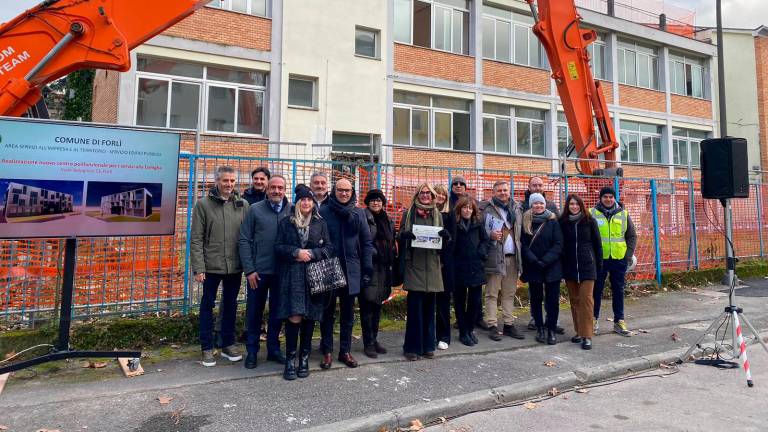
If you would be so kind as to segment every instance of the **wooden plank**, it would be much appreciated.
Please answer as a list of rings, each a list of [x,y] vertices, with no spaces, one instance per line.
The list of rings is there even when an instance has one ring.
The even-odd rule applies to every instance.
[[[137,370],[131,371],[127,363],[132,359],[126,358],[118,358],[118,362],[123,370],[124,375],[128,378],[139,376],[144,374],[143,367],[139,364]]]

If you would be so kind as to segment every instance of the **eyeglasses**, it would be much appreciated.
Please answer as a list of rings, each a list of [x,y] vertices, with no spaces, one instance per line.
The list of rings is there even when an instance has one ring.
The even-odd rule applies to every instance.
[[[346,194],[350,194],[352,193],[352,189],[338,189],[337,187],[336,191],[339,193]]]
[[[452,186],[456,186],[458,185],[466,187],[466,183],[462,182],[454,182],[453,181]]]
[[[429,191],[421,191],[420,190],[419,195],[426,196],[430,196],[433,194]]]

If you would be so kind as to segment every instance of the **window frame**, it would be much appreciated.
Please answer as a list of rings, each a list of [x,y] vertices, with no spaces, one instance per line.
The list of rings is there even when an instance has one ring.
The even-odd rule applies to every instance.
[[[596,79],[606,81],[610,81],[607,71],[607,66],[608,62],[606,61],[609,54],[605,37],[602,33],[597,32],[597,39],[589,45],[588,44],[587,50],[590,56],[590,66],[592,70],[593,76]],[[599,74],[595,72],[599,71],[595,66],[595,52],[599,46],[601,49],[601,58],[602,62],[600,65]]]
[[[212,8],[224,10],[232,12],[267,18],[271,18],[271,13],[272,0],[264,0],[265,4],[265,15],[258,14],[253,12],[253,2],[257,0],[245,0],[247,3],[246,12],[232,10],[232,0],[211,0],[204,6]],[[211,4],[216,2],[220,5],[218,7]]]
[[[429,5],[430,19],[430,34],[429,36],[430,46],[425,48],[460,55],[470,55],[470,33],[471,25],[470,8],[463,8],[437,0],[417,0],[420,2]],[[450,22],[448,26],[450,35],[450,49],[436,48],[436,9],[439,8],[450,10]],[[408,42],[394,39],[396,43],[401,43],[423,47],[414,43],[414,0],[409,0],[409,14],[410,18],[409,22],[410,28]],[[454,50],[455,36],[453,33],[456,17],[456,12],[461,12],[461,36],[462,46],[458,52]],[[396,26],[397,25],[393,25],[393,32]],[[467,46],[464,46],[465,42]]]
[[[661,165],[665,164],[664,149],[665,145],[664,134],[664,126],[655,124],[622,120],[620,122],[619,139],[620,143],[619,152],[621,161],[634,163],[656,165]],[[653,149],[654,140],[658,140],[659,148],[659,162],[653,161],[648,162],[644,160],[643,140],[650,137]],[[637,144],[637,160],[628,160],[627,157],[629,154],[629,139],[625,146],[625,136],[635,135]],[[661,128],[661,132],[653,133],[640,130],[640,126],[638,129],[624,129],[622,122],[628,122],[633,124],[651,126]],[[623,151],[626,145],[627,151]]]
[[[377,29],[372,28],[358,25],[355,26],[354,47],[354,56],[368,59],[381,60],[381,31]],[[374,35],[374,56],[369,56],[358,52],[357,41],[357,31],[369,32]]]
[[[672,163],[673,165],[686,167],[690,164],[691,168],[700,168],[701,142],[708,138],[696,138],[690,136],[692,130],[683,128],[672,128],[685,131],[685,135],[675,133],[674,129],[671,134],[673,149],[673,158]],[[679,144],[684,143],[687,149],[685,149],[688,161],[682,163],[674,161],[679,158]],[[698,149],[698,158],[694,161],[691,150],[693,144],[696,144]],[[712,132],[700,131],[694,131],[699,132],[708,135]]]
[[[430,98],[430,106],[410,104],[397,102],[393,102],[393,119],[395,109],[407,109],[409,112],[409,140],[408,144],[400,144],[396,143],[396,145],[405,146],[413,148],[424,148],[428,149],[456,151],[462,152],[471,151],[472,145],[472,136],[470,132],[469,137],[469,149],[466,150],[454,148],[454,137],[456,121],[455,114],[462,114],[470,116],[470,130],[471,132],[471,107],[467,111],[451,108],[447,108],[435,106],[434,97],[447,97],[445,96],[418,93]],[[428,134],[427,142],[427,146],[417,146],[413,144],[413,111],[427,112],[427,119],[429,123],[427,130]],[[450,120],[451,124],[450,131],[450,147],[441,147],[436,145],[436,114],[450,114]],[[470,102],[464,99],[456,98],[451,98],[465,101]],[[406,91],[404,93],[413,93]],[[393,137],[394,135],[394,126],[393,128]]]
[[[618,80],[620,84],[657,91],[660,91],[659,68],[659,56],[657,47],[646,46],[632,41],[620,40],[617,49],[619,72]],[[627,63],[628,53],[631,53],[634,60],[634,82],[628,82],[627,77],[628,73]],[[648,76],[649,86],[640,85],[641,69],[642,63],[648,67]],[[641,56],[645,61],[641,62]]]
[[[548,112],[537,108],[500,104],[498,104],[509,109],[509,114],[490,113],[482,112],[482,120],[493,119],[494,123],[494,150],[485,150],[485,136],[483,132],[482,152],[492,154],[531,157],[541,157],[546,158],[549,152],[547,136]],[[497,124],[499,120],[504,120],[508,122],[509,151],[499,151],[498,140],[498,129]],[[518,135],[518,123],[524,123],[528,124],[529,136],[531,147],[530,153],[521,153],[519,146],[520,138]],[[534,125],[542,128],[542,141],[544,154],[538,154],[533,152],[534,148]],[[544,118],[541,120],[518,116],[517,109],[528,109],[537,111],[542,113]]]
[[[319,80],[317,77],[313,77],[302,75],[294,75],[290,74],[288,80],[288,93],[286,101],[288,108],[297,109],[311,110],[318,111],[319,87]],[[290,95],[291,81],[295,81],[312,82],[312,95],[311,106],[301,105],[295,105],[290,103]]]
[[[707,76],[706,74],[707,70],[703,59],[696,59],[683,54],[671,53],[669,61],[670,65],[670,93],[677,95],[695,98],[696,99],[708,100],[707,96],[705,83]],[[701,95],[699,96],[695,95],[695,89],[693,77],[688,75],[693,73],[694,69],[700,72],[700,78],[699,82]],[[682,90],[678,88],[676,80],[678,77],[677,67],[682,67]],[[688,89],[689,79],[690,79],[691,88],[689,93]]]
[[[203,69],[202,78],[194,78],[182,76],[165,74],[154,72],[136,71],[136,80],[134,92],[133,125],[150,128],[192,131],[199,129],[203,133],[257,137],[265,137],[267,133],[268,122],[265,114],[268,110],[267,104],[268,98],[268,73],[264,71],[234,68],[230,66],[215,64],[200,64]],[[209,92],[208,87],[212,85],[222,87],[236,87],[236,100],[239,96],[239,89],[261,93],[263,102],[261,134],[216,131],[208,129],[208,116]],[[168,91],[166,103],[167,116],[165,126],[150,126],[138,124],[139,90],[141,79],[148,79],[159,80],[168,82]],[[171,109],[172,103],[172,89],[174,83],[199,85],[197,128],[193,129],[170,127],[172,115]],[[259,73],[264,75],[264,86],[208,79],[208,67],[240,70]],[[149,56],[145,57],[184,63],[192,63],[183,59]],[[237,113],[238,106],[236,101],[235,112]]]

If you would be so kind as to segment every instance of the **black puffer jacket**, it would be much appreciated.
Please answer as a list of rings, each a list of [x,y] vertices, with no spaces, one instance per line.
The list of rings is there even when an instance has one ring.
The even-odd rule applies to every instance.
[[[562,279],[561,253],[562,249],[562,235],[559,223],[553,213],[551,218],[544,222],[540,232],[534,240],[533,238],[542,223],[536,224],[535,220],[532,227],[533,234],[528,234],[523,230],[521,237],[523,256],[523,271],[521,277],[522,282],[532,282],[541,283],[558,281]]]
[[[441,268],[444,290],[446,292],[452,292],[454,288],[455,284],[454,255],[456,234],[456,223],[455,216],[453,212],[443,213],[442,212],[443,218],[444,229],[448,231],[450,237],[443,240],[443,246],[441,250]]]
[[[583,217],[577,222],[570,221],[567,216],[559,220],[563,236],[563,247],[562,266],[564,279],[579,282],[586,280],[596,280],[602,265],[602,248],[599,230],[594,218]]]
[[[453,257],[454,267],[455,285],[463,287],[474,287],[482,285],[486,283],[486,278],[484,268],[484,264],[491,242],[485,229],[480,222],[471,221],[468,228],[462,222],[456,223],[456,234],[455,247]]]

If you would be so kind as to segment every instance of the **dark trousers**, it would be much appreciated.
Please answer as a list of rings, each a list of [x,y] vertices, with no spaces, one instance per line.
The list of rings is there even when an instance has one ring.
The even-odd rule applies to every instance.
[[[454,307],[459,330],[461,335],[474,331],[476,311],[481,308],[482,300],[482,286],[469,287],[463,286],[456,286],[454,290]]]
[[[436,332],[435,328],[436,314],[435,310],[436,300],[436,294],[420,292],[409,291],[407,295],[407,314],[405,336],[403,348],[404,353],[410,353],[422,355],[428,352],[434,352],[436,345]]]
[[[355,295],[350,295],[345,288],[344,290],[336,290],[331,294],[329,303],[324,310],[320,327],[321,329],[321,339],[320,346],[322,354],[328,354],[333,352],[334,339],[333,334],[333,330],[335,322],[336,302],[337,297],[339,299],[340,319],[340,343],[339,354],[349,353],[351,349],[352,330],[354,323],[354,307]]]
[[[367,301],[360,297],[359,298],[360,311],[363,343],[365,347],[374,346],[377,340],[382,307],[381,303]]]
[[[627,268],[626,260],[621,259],[604,259],[602,267],[595,282],[594,290],[593,294],[594,298],[594,317],[599,319],[602,296],[605,286],[605,280],[607,275],[609,275],[612,297],[612,306],[614,317],[614,323],[624,319],[624,295],[625,279]]]
[[[560,281],[558,281],[542,283],[530,282],[529,286],[531,309],[534,320],[538,328],[544,327],[555,332],[559,315]],[[544,309],[546,313],[546,321],[542,314],[542,301],[544,304]]]
[[[247,288],[247,339],[246,348],[249,353],[258,353],[260,346],[260,340],[264,310],[267,303],[267,299],[269,299],[269,315],[267,329],[267,337],[266,346],[268,354],[280,353],[280,348],[279,335],[282,325],[282,321],[274,317],[278,311],[279,289],[276,275],[261,275],[256,289]]]
[[[315,320],[304,319],[299,323],[293,323],[287,320],[285,322],[286,350],[286,354],[297,352],[297,345],[298,343],[300,352],[308,355],[311,351],[311,341],[315,325]]]
[[[237,298],[240,290],[242,273],[222,274],[206,273],[206,277],[203,283],[203,293],[200,304],[200,341],[202,350],[213,350],[213,311],[219,284],[222,283],[222,300],[220,306],[223,310],[221,328],[222,347],[228,347],[234,343],[234,336],[237,305]]]
[[[449,290],[436,294],[436,306],[437,310],[436,323],[436,332],[437,342],[441,341],[450,344],[451,342],[451,300],[452,294]]]

